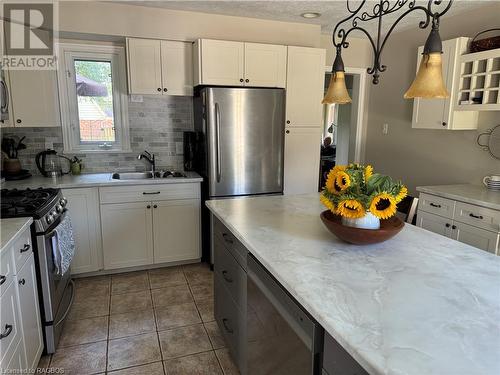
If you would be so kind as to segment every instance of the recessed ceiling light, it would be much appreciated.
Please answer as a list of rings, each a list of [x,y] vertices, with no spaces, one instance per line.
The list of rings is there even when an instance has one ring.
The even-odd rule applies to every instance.
[[[301,14],[302,17],[308,19],[317,18],[321,16],[321,13],[315,12],[306,12]]]

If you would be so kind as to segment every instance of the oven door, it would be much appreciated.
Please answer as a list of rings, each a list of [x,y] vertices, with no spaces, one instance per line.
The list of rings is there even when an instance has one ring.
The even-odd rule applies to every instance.
[[[53,238],[56,234],[55,230],[66,214],[65,212],[44,234],[37,234],[37,248],[41,283],[43,299],[44,323],[55,323],[56,315],[61,316],[60,308],[62,308],[61,304],[67,287],[70,280],[70,268],[64,275],[59,275],[57,272],[58,267],[56,266],[53,248]]]

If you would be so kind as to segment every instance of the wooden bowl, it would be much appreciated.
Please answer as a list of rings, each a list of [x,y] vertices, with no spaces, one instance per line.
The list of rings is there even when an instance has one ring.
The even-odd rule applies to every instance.
[[[329,231],[339,238],[347,242],[358,245],[374,244],[385,241],[391,238],[401,231],[404,226],[404,222],[396,216],[394,216],[386,220],[380,220],[380,229],[376,230],[364,229],[345,226],[342,224],[340,215],[334,215],[331,211],[327,210],[322,212],[320,216],[322,221]]]

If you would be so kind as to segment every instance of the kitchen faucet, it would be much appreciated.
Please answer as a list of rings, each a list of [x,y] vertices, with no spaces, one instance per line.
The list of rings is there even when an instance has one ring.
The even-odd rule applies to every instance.
[[[149,152],[145,150],[143,153],[139,154],[137,158],[138,160],[145,159],[151,164],[151,171],[153,174],[154,176],[156,169],[155,160],[155,156]]]

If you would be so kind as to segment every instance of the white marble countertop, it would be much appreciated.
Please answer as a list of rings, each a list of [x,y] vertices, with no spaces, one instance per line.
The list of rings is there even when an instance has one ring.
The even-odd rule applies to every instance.
[[[497,210],[500,210],[500,191],[495,191],[487,189],[484,185],[462,184],[457,185],[448,185],[424,186],[416,187],[417,191],[435,195],[455,200],[480,206]]]
[[[0,253],[6,249],[17,239],[20,234],[30,226],[33,221],[31,217],[23,217],[19,218],[0,219]]]
[[[164,184],[177,183],[198,183],[203,180],[201,176],[194,172],[185,172],[187,178],[167,178],[147,179],[123,180],[111,179],[112,173],[93,173],[77,175],[65,175],[61,177],[55,178],[36,176],[23,180],[13,181],[6,181],[1,184],[1,188],[11,189],[40,188],[38,187],[51,188],[70,188],[89,187],[112,186],[139,185]]]
[[[209,208],[318,322],[371,374],[440,375],[500,375],[500,257],[408,224],[395,238],[383,243],[366,246],[355,246],[340,241],[324,227],[318,215],[324,210],[317,194],[214,200],[206,202]]]

